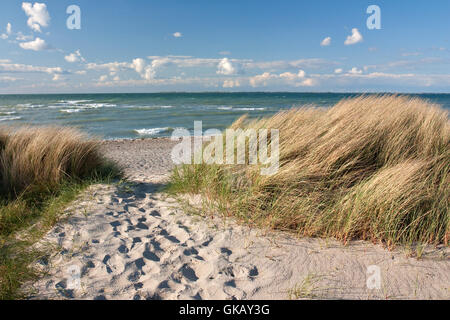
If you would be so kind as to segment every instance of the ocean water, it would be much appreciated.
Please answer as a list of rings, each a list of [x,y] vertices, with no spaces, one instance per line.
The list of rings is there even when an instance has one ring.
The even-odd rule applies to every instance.
[[[281,110],[308,105],[313,105],[323,107],[330,107],[343,98],[351,97],[358,94],[334,93],[153,93],[151,94],[75,94],[53,95],[0,95],[0,125],[59,125],[76,127],[95,136],[105,139],[151,137],[170,136],[172,131],[176,128],[185,128],[193,131],[194,121],[203,121],[203,131],[211,128],[224,129],[243,114],[247,114],[252,118],[269,116]],[[450,94],[412,94],[439,104],[446,109],[450,109]]]

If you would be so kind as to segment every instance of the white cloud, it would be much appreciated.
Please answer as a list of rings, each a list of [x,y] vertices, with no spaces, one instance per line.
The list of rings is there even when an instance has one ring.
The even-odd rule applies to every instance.
[[[323,39],[321,43],[321,46],[329,46],[331,43],[331,37],[327,37]]]
[[[176,33],[173,33],[173,35],[175,38],[179,38],[182,37],[182,33],[178,32],[174,32]]]
[[[331,65],[336,65],[336,62],[331,61],[319,58],[309,58],[311,59],[285,60],[280,60],[260,62],[248,61],[242,61],[242,67],[245,69],[264,69],[268,70],[285,69],[291,69],[308,68],[319,69],[324,67],[328,67]]]
[[[357,28],[353,28],[352,30],[352,34],[346,38],[345,42],[343,43],[346,45],[352,45],[363,41],[363,37],[362,36],[359,32]]]
[[[254,76],[249,79],[249,82],[252,87],[257,87],[262,85],[265,86],[267,85],[268,80],[272,79],[277,76],[275,75],[273,75],[268,72],[264,72],[263,74]]]
[[[362,74],[362,70],[359,69],[355,67],[352,68],[352,69],[348,71],[349,74],[353,74],[354,75],[358,74]]]
[[[111,76],[115,76],[119,71],[128,70],[133,70],[140,74],[141,77],[148,80],[153,79],[156,73],[156,69],[159,65],[164,64],[163,60],[156,59],[152,61],[151,65],[147,65],[146,61],[141,58],[135,58],[131,63],[125,62],[113,62],[101,64],[91,63],[87,63],[87,69],[100,71],[104,70],[108,70]]]
[[[231,62],[228,58],[223,58],[219,63],[217,67],[217,74],[227,75],[231,75],[236,73],[236,70]]]
[[[231,52],[229,51],[220,51],[219,54],[222,55],[231,55]]]
[[[75,74],[80,75],[85,75],[87,72],[84,70],[79,70],[81,71],[76,71]]]
[[[144,72],[146,64],[145,60],[141,58],[135,58],[132,63],[131,68],[135,69],[136,72],[140,74],[142,74]]]
[[[304,86],[309,87],[317,85],[317,81],[315,79],[309,78],[307,79],[306,79],[301,82],[296,84],[295,86]]]
[[[0,77],[0,81],[3,82],[14,82],[19,80],[23,80],[22,78],[18,78],[7,76],[2,76],[4,77]]]
[[[342,68],[338,68],[334,70],[334,73],[339,74],[343,72],[343,69]]]
[[[107,80],[108,76],[106,75],[102,75],[98,80],[98,81],[103,82]]]
[[[312,86],[316,84],[316,81],[310,78],[305,78],[306,74],[303,70],[299,70],[298,73],[285,72],[278,75],[276,74],[272,74],[268,72],[264,72],[263,74],[254,76],[249,78],[249,83],[252,87],[265,86],[269,84],[275,84],[292,85],[296,87],[303,86]]]
[[[22,3],[22,8],[26,14],[29,18],[27,21],[28,26],[34,31],[38,32],[42,32],[40,27],[48,27],[50,20],[50,16],[47,10],[47,7],[45,3],[37,3],[32,4],[27,2]]]
[[[240,85],[240,81],[238,80],[232,80],[228,79],[230,80],[225,80],[223,84],[223,88],[228,88],[239,87]]]
[[[34,38],[33,37],[32,35],[28,35],[28,36],[23,34],[23,33],[19,31],[17,34],[16,39],[18,41],[28,41]]]
[[[12,31],[11,23],[7,23],[6,28],[6,33],[0,34],[0,39],[1,39],[5,40],[9,38],[9,35],[11,35]]]
[[[80,50],[76,50],[75,52],[68,55],[64,57],[66,61],[70,63],[74,63],[79,61],[83,61],[84,63],[85,59],[82,56]]]
[[[292,73],[290,72],[286,72],[279,75],[280,78],[285,79],[291,81],[297,80],[300,78],[304,78],[306,74],[305,71],[301,70],[299,70],[297,74]]]
[[[29,42],[19,43],[20,47],[26,50],[40,51],[48,48],[48,46],[44,40],[38,37],[34,40]]]
[[[32,73],[36,73],[61,74],[65,72],[59,67],[42,67],[29,65],[19,64],[13,64],[8,62],[4,62],[0,61],[0,72],[9,72]]]
[[[149,66],[147,66],[144,73],[142,77],[147,80],[151,80],[155,78],[156,74],[156,72],[155,68],[151,65]]]
[[[54,74],[53,78],[52,79],[53,81],[57,81],[61,80],[61,75],[59,74]]]
[[[131,68],[130,65],[132,64],[125,62],[109,62],[111,63],[100,64],[92,63],[88,63],[87,65],[87,69],[98,70],[108,70],[111,72],[116,72],[120,70],[120,69]]]

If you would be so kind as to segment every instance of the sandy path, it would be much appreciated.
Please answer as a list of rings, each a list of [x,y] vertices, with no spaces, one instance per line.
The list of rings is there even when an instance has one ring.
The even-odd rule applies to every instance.
[[[124,185],[103,185],[93,187],[66,211],[70,214],[49,232],[39,245],[50,245],[56,249],[51,257],[38,265],[50,273],[32,285],[37,292],[31,298],[74,299],[287,299],[290,295],[295,298],[352,299],[380,298],[385,299],[450,299],[450,263],[448,259],[449,248],[429,249],[421,260],[406,257],[404,248],[391,252],[380,247],[358,241],[345,247],[335,241],[319,239],[297,239],[282,233],[266,233],[220,220],[188,215],[180,209],[175,201],[157,191],[172,166],[169,155],[173,142],[163,139],[144,140],[107,142],[104,147],[108,155],[123,165],[132,183]],[[367,268],[371,265],[379,266],[381,273],[381,289],[367,289]],[[69,289],[71,282],[68,273],[71,268],[80,269],[80,288]]]

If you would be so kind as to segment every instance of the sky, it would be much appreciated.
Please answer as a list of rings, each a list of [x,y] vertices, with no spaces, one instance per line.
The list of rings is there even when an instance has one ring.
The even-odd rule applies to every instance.
[[[230,91],[353,92],[450,92],[450,0],[424,1],[407,0],[385,1],[326,0],[302,1],[229,0],[225,1],[205,0],[160,0],[57,0],[34,2],[2,0],[0,6],[0,94],[55,93],[169,92]],[[70,5],[77,5],[80,14],[73,10],[67,11]],[[367,11],[374,4],[376,9]]]

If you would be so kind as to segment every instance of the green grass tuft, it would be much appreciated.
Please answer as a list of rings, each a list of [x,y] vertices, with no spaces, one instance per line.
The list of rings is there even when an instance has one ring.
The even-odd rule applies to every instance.
[[[99,148],[99,142],[90,139],[82,133],[70,128],[44,127],[40,128],[22,128],[15,130],[0,129],[0,175],[1,179],[0,198],[0,299],[16,299],[25,297],[26,293],[19,289],[27,281],[36,279],[40,272],[30,267],[31,263],[49,254],[44,250],[37,250],[32,247],[59,219],[65,207],[89,186],[98,183],[106,183],[122,175],[117,166],[103,157]]]
[[[266,228],[292,231],[300,236],[319,237],[333,237],[346,242],[353,239],[360,239],[383,243],[388,245],[421,243],[434,244],[448,244],[450,233],[449,211],[450,187],[450,124],[447,112],[438,106],[419,99],[393,95],[379,96],[364,96],[343,100],[330,109],[301,108],[280,112],[272,117],[248,121],[243,117],[233,124],[231,128],[278,129],[280,133],[280,167],[277,173],[271,176],[260,176],[260,166],[248,165],[182,165],[174,170],[168,190],[202,195],[215,211],[227,216],[236,217],[239,221]]]

